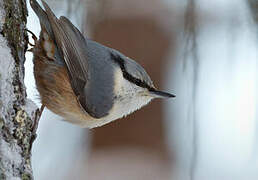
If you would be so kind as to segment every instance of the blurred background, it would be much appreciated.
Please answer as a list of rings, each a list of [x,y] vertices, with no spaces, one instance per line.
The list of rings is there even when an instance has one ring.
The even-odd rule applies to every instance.
[[[133,114],[104,126],[91,130],[83,129],[67,123],[46,109],[39,123],[38,136],[33,146],[32,161],[35,179],[40,180],[50,179],[61,180],[121,180],[258,180],[258,114],[257,107],[258,98],[257,94],[258,84],[258,33],[257,29],[258,17],[258,0],[216,0],[212,1],[198,0],[76,0],[47,0],[50,6],[58,16],[65,15],[89,38],[120,51],[140,63],[147,71],[157,87],[177,95],[176,99],[164,100],[155,100],[145,107]],[[25,84],[27,88],[28,97],[40,104],[33,77],[32,53],[27,53]],[[38,35],[40,30],[39,22],[28,3],[29,12],[28,23],[28,28]]]

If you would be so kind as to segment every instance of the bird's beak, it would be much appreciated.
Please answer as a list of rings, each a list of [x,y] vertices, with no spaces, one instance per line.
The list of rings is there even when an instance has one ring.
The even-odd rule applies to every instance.
[[[166,92],[155,90],[150,90],[149,93],[150,91],[150,96],[154,97],[155,98],[173,98],[177,96],[174,95]]]

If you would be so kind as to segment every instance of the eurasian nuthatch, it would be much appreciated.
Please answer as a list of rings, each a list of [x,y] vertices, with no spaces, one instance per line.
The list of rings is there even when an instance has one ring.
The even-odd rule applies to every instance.
[[[42,104],[55,113],[61,116],[70,122],[85,127],[91,128],[100,126],[127,115],[131,113],[145,105],[155,98],[165,98],[174,97],[174,95],[164,92],[156,90],[149,76],[139,64],[115,50],[104,46],[98,43],[84,37],[76,27],[65,17],[57,18],[46,3],[42,0],[45,10],[42,9],[36,0],[30,0],[30,5],[37,15],[40,21],[41,29],[39,40],[37,40],[32,51],[34,55],[34,74],[37,88],[41,98]]]

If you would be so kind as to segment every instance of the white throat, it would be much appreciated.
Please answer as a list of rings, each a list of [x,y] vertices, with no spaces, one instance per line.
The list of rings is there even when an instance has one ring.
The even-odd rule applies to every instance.
[[[148,104],[153,98],[149,96],[143,95],[143,88],[140,87],[130,82],[123,77],[122,71],[118,67],[117,69],[114,77],[115,79],[115,84],[114,91],[117,96],[117,97],[112,108],[107,116],[100,119],[96,119],[89,124],[87,124],[87,127],[92,128],[96,127],[101,126],[117,119],[124,117],[133,112]]]

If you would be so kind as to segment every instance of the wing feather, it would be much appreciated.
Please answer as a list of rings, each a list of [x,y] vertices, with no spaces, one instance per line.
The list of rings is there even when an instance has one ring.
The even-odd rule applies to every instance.
[[[42,2],[44,7],[53,31],[55,38],[55,42],[57,43],[58,49],[66,64],[71,82],[72,87],[74,91],[77,96],[83,96],[83,90],[87,82],[88,78],[88,73],[87,50],[87,43],[85,39],[78,29],[65,17],[61,17],[60,19],[56,18],[56,17],[47,4],[43,0]]]
[[[107,91],[104,96],[102,89],[94,90],[95,86],[98,85],[98,82],[91,82],[92,78],[93,79],[97,77],[91,77],[92,71],[89,71],[89,57],[93,58],[90,52],[88,52],[92,47],[90,49],[90,41],[88,42],[89,48],[87,45],[87,41],[77,28],[65,17],[57,18],[45,2],[42,0],[43,5],[45,9],[48,20],[54,35],[54,41],[56,42],[59,54],[64,59],[68,72],[70,79],[71,85],[79,103],[82,109],[90,115],[95,118],[101,118],[107,115],[109,111],[112,107],[112,86],[109,85],[113,82],[112,74],[106,80],[106,82],[110,82],[108,86],[105,86],[105,90]],[[99,45],[94,47],[98,48],[103,47]],[[97,55],[103,58],[100,53]],[[91,88],[89,88],[89,84],[91,84]],[[105,97],[105,100],[100,98]]]

